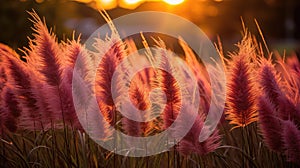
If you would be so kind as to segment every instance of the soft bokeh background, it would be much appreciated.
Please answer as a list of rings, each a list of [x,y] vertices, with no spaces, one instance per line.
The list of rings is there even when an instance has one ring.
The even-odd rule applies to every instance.
[[[105,7],[112,18],[114,18],[129,13],[139,11],[152,10],[170,12],[188,19],[196,24],[215,42],[219,35],[226,51],[233,49],[234,45],[241,37],[242,26],[241,17],[242,17],[246,25],[252,33],[258,34],[254,19],[258,21],[270,48],[279,50],[282,53],[285,49],[290,52],[300,46],[298,42],[300,39],[300,0],[187,0],[177,5],[170,5],[162,0],[146,1],[142,2],[138,0],[80,0],[76,1],[68,0],[0,0],[0,42],[7,44],[16,49],[27,46],[28,41],[27,36],[32,37],[31,23],[28,19],[29,16],[26,11],[36,10],[39,15],[45,17],[48,26],[53,28],[59,39],[63,39],[72,37],[72,31],[75,30],[77,34],[82,33],[83,42],[94,31],[105,22],[99,13],[100,6]]]

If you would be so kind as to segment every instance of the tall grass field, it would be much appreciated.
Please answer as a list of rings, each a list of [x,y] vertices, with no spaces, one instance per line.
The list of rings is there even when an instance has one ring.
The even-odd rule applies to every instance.
[[[185,98],[181,91],[182,87],[176,79],[182,78],[186,69],[179,64],[167,62],[165,55],[170,55],[164,41],[156,37],[148,39],[141,34],[145,48],[149,47],[147,41],[155,41],[156,53],[148,52],[140,55],[141,62],[146,61],[162,66],[173,72],[176,78],[163,70],[152,68],[143,69],[134,75],[127,91],[131,101],[139,111],[148,109],[154,104],[156,109],[161,107],[160,97],[152,104],[150,91],[155,88],[159,88],[165,95],[166,100],[160,114],[154,119],[144,122],[134,121],[122,115],[118,109],[118,96],[115,100],[111,89],[113,74],[117,71],[119,82],[116,83],[117,93],[122,92],[122,81],[127,80],[128,76],[117,69],[118,65],[132,53],[137,50],[135,42],[129,39],[121,39],[117,31],[113,30],[105,39],[97,38],[94,43],[95,51],[89,50],[81,41],[80,37],[59,41],[52,30],[47,27],[46,22],[34,12],[29,12],[33,27],[33,36],[28,41],[28,46],[21,49],[23,54],[18,54],[8,46],[0,43],[0,167],[6,168],[21,167],[100,167],[144,167],[150,168],[163,167],[240,168],[295,168],[300,167],[300,61],[296,55],[282,56],[269,50],[264,39],[253,35],[245,28],[235,51],[223,51],[221,43],[215,45],[222,60],[222,65],[214,66],[214,71],[219,71],[219,66],[225,67],[226,81],[226,95],[223,115],[217,127],[205,141],[200,142],[198,138],[209,110],[210,104],[214,99],[211,93],[211,83],[205,66],[189,46],[182,38],[177,40],[185,54],[175,57],[188,66],[196,81],[197,88],[196,92],[200,95],[199,106],[195,121],[186,135],[173,147],[167,151],[155,155],[143,157],[133,157],[121,155],[102,147],[93,140],[83,127],[74,105],[73,92],[82,99],[82,104],[91,99],[91,95],[95,95],[97,100],[97,106],[87,106],[88,112],[100,108],[104,120],[90,123],[100,127],[101,137],[96,137],[104,141],[112,141],[115,137],[110,128],[118,130],[129,136],[144,137],[156,135],[167,129],[178,117],[181,106],[181,101]],[[146,113],[132,113],[128,115],[149,119],[152,114]],[[125,64],[122,70],[131,69],[134,64]],[[88,92],[84,91],[85,86],[94,86]],[[98,57],[102,58],[98,66],[95,62]],[[184,87],[189,88],[190,82],[186,82]],[[90,74],[96,74],[95,80]],[[223,104],[216,102],[218,107]],[[183,120],[178,123],[186,124]],[[81,67],[76,70],[75,65]]]

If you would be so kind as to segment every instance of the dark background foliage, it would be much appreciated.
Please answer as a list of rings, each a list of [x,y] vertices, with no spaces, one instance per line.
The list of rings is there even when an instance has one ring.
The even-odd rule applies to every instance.
[[[300,38],[300,2],[296,0],[225,0],[221,1],[209,0],[187,0],[179,6],[171,6],[161,2],[145,2],[133,10],[126,9],[119,7],[107,11],[113,18],[136,11],[153,10],[164,11],[174,13],[190,20],[196,24],[214,41],[219,34],[224,44],[225,49],[231,49],[234,43],[238,41],[242,27],[241,16],[248,27],[254,34],[258,33],[253,19],[257,19],[271,48],[275,48],[279,50],[287,49],[288,51],[297,48],[298,42]],[[15,49],[27,46],[27,36],[31,36],[32,31],[30,28],[33,24],[27,19],[30,16],[25,12],[35,9],[40,15],[46,17],[47,25],[53,27],[59,39],[64,39],[72,36],[72,31],[76,30],[77,33],[81,33],[84,40],[95,30],[101,25],[105,23],[96,9],[90,5],[68,0],[4,0],[0,2],[0,42],[7,44]]]

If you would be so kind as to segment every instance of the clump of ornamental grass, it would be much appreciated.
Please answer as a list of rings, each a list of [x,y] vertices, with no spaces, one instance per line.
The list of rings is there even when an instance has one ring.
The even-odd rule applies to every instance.
[[[253,58],[255,54],[255,49],[250,34],[246,33],[243,38],[240,44],[237,45],[240,50],[236,53],[232,53],[230,57],[231,59],[228,65],[228,76],[227,95],[227,99],[226,103],[227,105],[226,110],[227,117],[226,117],[230,124],[235,125],[233,128],[244,127],[248,125],[253,122],[257,121],[257,113],[255,101],[256,101],[257,91],[256,84],[254,80],[255,75],[256,75],[253,63]]]
[[[297,82],[297,78],[294,74],[294,69],[287,67],[290,65],[286,65],[282,59],[278,61],[279,66],[282,68],[278,70],[275,68],[276,64],[275,65],[269,57],[269,59],[261,58],[260,63],[259,84],[262,94],[259,98],[258,106],[259,112],[259,124],[260,128],[265,144],[272,150],[280,153],[284,153],[287,158],[287,160],[295,163],[299,164],[295,158],[300,151],[299,148],[298,143],[293,143],[293,150],[291,150],[291,145],[292,139],[296,140],[300,134],[299,133],[299,115],[300,117],[298,102],[299,102]],[[291,64],[291,60],[289,60],[289,64]]]
[[[53,31],[48,29],[44,21],[34,12],[29,12],[34,26],[33,38],[29,40],[29,47],[23,49],[24,55],[19,55],[7,46],[0,44],[0,147],[0,167],[33,167],[37,165],[48,167],[109,167],[121,165],[143,167],[172,167],[181,166],[185,167],[198,166],[208,167],[275,166],[287,166],[285,162],[262,146],[261,140],[270,150],[285,154],[287,161],[299,164],[300,150],[300,94],[299,61],[293,57],[278,62],[283,72],[279,73],[271,59],[261,58],[263,53],[260,45],[252,35],[246,31],[241,42],[237,45],[238,51],[230,54],[230,58],[225,60],[227,76],[226,118],[233,127],[227,128],[226,123],[218,124],[223,128],[222,132],[217,127],[203,143],[198,140],[204,125],[211,103],[219,107],[216,97],[221,95],[211,95],[211,89],[218,86],[211,86],[208,75],[203,64],[199,62],[191,48],[180,37],[179,42],[184,52],[183,59],[172,56],[162,40],[154,40],[157,44],[153,55],[143,35],[142,40],[147,52],[143,55],[138,53],[141,59],[150,63],[153,67],[141,70],[131,80],[129,73],[135,70],[133,64],[141,62],[129,58],[131,53],[135,53],[137,49],[133,41],[121,39],[107,14],[102,12],[113,33],[105,39],[95,38],[93,43],[94,51],[89,51],[80,41],[80,37],[59,42]],[[175,128],[169,137],[176,137],[183,132],[188,132],[169,152],[140,159],[119,156],[102,148],[89,139],[89,137],[104,141],[113,139],[113,128],[133,137],[151,136],[162,132],[170,127]],[[189,75],[183,62],[187,64],[196,81],[185,81]],[[192,104],[199,100],[199,108],[195,115],[192,111]],[[184,130],[192,123],[188,123],[191,117],[196,117],[190,130]],[[123,101],[125,92],[132,102]],[[241,136],[236,133],[237,127],[243,128]],[[123,116],[119,110],[125,110],[127,115]],[[97,99],[96,103],[91,100],[94,94]],[[258,121],[258,129],[261,134],[257,133],[256,121]],[[220,67],[215,67],[214,71],[219,71]],[[212,75],[211,80],[219,80]],[[99,109],[104,117],[99,117]],[[163,111],[157,116],[155,111]],[[83,128],[88,128],[88,136]],[[265,163],[266,159],[270,159],[271,163]],[[156,67],[165,67],[164,71]],[[199,93],[200,99],[194,99]],[[74,102],[78,105],[75,111]],[[221,133],[224,137],[221,144]],[[175,120],[179,121],[172,127]],[[184,106],[187,101],[190,106]],[[194,88],[193,82],[199,89]],[[127,106],[130,102],[134,106]],[[157,91],[162,92],[156,96]],[[179,118],[181,112],[185,113]]]
[[[46,146],[50,146],[54,149],[46,153],[53,161],[52,166],[57,165],[56,161],[60,160],[56,151],[62,152],[66,162],[70,162],[76,165],[80,164],[82,160],[78,159],[80,154],[77,144],[77,136],[84,136],[83,126],[90,129],[91,137],[104,140],[112,138],[111,125],[131,136],[145,136],[158,133],[170,127],[178,115],[185,89],[179,88],[181,87],[176,79],[180,79],[182,74],[177,72],[179,67],[172,67],[175,62],[171,62],[167,59],[169,55],[162,41],[158,41],[155,56],[156,64],[167,69],[166,71],[149,68],[137,74],[137,78],[130,82],[130,97],[134,105],[138,109],[138,113],[130,113],[137,110],[122,109],[129,111],[129,115],[148,120],[153,115],[148,112],[163,108],[161,118],[145,122],[140,122],[129,119],[119,114],[118,108],[122,99],[121,93],[126,91],[123,86],[129,79],[128,74],[121,72],[126,72],[135,63],[120,64],[132,51],[128,50],[126,43],[122,41],[112,25],[112,35],[104,40],[96,38],[94,44],[95,51],[88,51],[80,42],[80,38],[59,42],[53,32],[48,29],[44,21],[34,12],[30,12],[34,32],[33,37],[29,42],[29,47],[23,49],[24,55],[20,56],[6,45],[0,45],[1,63],[1,71],[5,73],[1,77],[1,112],[0,116],[2,133],[7,132],[21,132],[25,130],[36,132],[40,131],[53,137],[50,144],[41,140]],[[204,119],[201,115],[207,113],[209,101],[206,95],[209,91],[209,84],[207,80],[198,75],[198,86],[202,86],[199,91],[202,97],[200,102],[202,106],[193,128],[178,145],[177,150],[184,155],[198,154],[205,155],[215,150],[220,144],[220,137],[217,130],[205,141],[200,143],[197,138],[200,133]],[[148,93],[155,88],[159,88],[165,94],[166,102],[162,101],[148,102],[156,99]],[[186,56],[187,60],[193,60],[192,64],[195,75],[203,69],[202,65],[191,54]],[[81,113],[76,113],[74,103],[73,94],[79,97],[76,102]],[[100,122],[97,113],[98,107],[105,118]],[[91,97],[94,93],[99,104],[91,103]],[[93,89],[93,73],[96,73],[96,83]],[[95,72],[95,62],[101,58],[99,65]],[[117,76],[116,84],[112,82],[113,75]],[[154,59],[147,56],[147,60],[153,63]],[[117,89],[112,94],[111,86]],[[39,135],[35,133],[34,138],[40,139]],[[114,156],[114,165],[117,161],[117,156]],[[77,158],[76,163],[72,162],[72,158]],[[64,141],[57,141],[60,136]],[[66,153],[76,154],[76,156],[71,156]],[[6,150],[11,146],[4,145]],[[63,131],[62,137],[58,132]],[[123,66],[117,70],[118,65]],[[80,137],[80,142],[85,138]],[[27,61],[21,61],[21,57]],[[83,124],[79,123],[79,117]],[[76,130],[82,131],[77,134]],[[176,78],[171,75],[175,74]],[[38,158],[38,155],[33,155]]]

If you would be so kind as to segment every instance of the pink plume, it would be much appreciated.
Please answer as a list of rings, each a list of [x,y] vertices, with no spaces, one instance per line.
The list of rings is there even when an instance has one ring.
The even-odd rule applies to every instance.
[[[293,122],[288,120],[283,123],[284,124],[283,129],[283,137],[285,153],[286,156],[289,161],[294,162],[299,165],[300,165],[300,159],[299,161],[300,155],[300,131],[297,127]]]
[[[297,124],[300,124],[300,109],[296,107],[296,106],[287,96],[282,93],[281,93],[278,98],[279,103],[279,107],[278,112],[280,117],[284,120],[289,120],[293,121]]]
[[[273,65],[270,60],[262,59],[261,61],[261,65],[259,75],[259,83],[261,88],[263,92],[274,106],[275,109],[278,109],[279,105],[279,103],[278,98],[282,91],[281,92],[280,81],[279,77],[276,73],[276,71]]]
[[[276,117],[274,113],[276,112],[276,110],[274,106],[267,97],[263,96],[261,96],[258,101],[259,121],[260,128],[263,136],[264,137],[264,141],[269,148],[275,151],[280,152],[282,151],[283,147],[281,132],[282,130],[281,123],[281,119]]]
[[[194,123],[192,127],[184,137],[179,143],[177,149],[181,154],[186,155],[195,154],[204,155],[209,153],[213,151],[219,147],[220,145],[220,137],[217,129],[213,132],[211,136],[203,142],[199,142],[199,137],[200,133],[202,130],[204,122],[204,117],[200,115],[197,115]],[[185,129],[187,124],[190,124],[186,122],[188,120],[183,119],[182,121],[181,119],[179,124],[181,128],[178,128],[174,131],[184,131],[180,129]],[[191,112],[189,111],[183,110],[185,111],[183,118],[187,117],[188,118],[192,116],[188,114]]]
[[[230,120],[230,124],[234,124],[237,127],[244,127],[249,124],[253,122],[257,121],[257,113],[255,104],[256,92],[257,92],[253,81],[253,70],[250,64],[249,58],[245,55],[241,54],[239,55],[233,56],[231,65],[230,66],[230,77],[228,82],[227,105],[227,119]]]
[[[102,41],[101,39],[97,39],[96,43],[94,45],[98,52],[93,54],[95,58],[101,58],[97,71],[96,75],[96,84],[95,86],[97,98],[101,111],[105,117],[107,121],[109,121],[112,126],[116,123],[117,112],[116,111],[115,104],[113,101],[111,89],[112,87],[112,78],[120,61],[126,56],[123,42],[117,37],[113,34],[111,39],[106,41]],[[117,82],[122,82],[123,78],[119,76]],[[116,72],[119,74],[121,72]],[[118,89],[119,87],[115,87]]]
[[[5,126],[9,131],[13,132],[17,131],[18,125],[19,124],[18,122],[20,115],[21,117],[22,110],[16,96],[13,92],[11,88],[7,87],[4,93],[4,98],[5,102],[4,111],[2,111],[1,118],[2,119]]]

